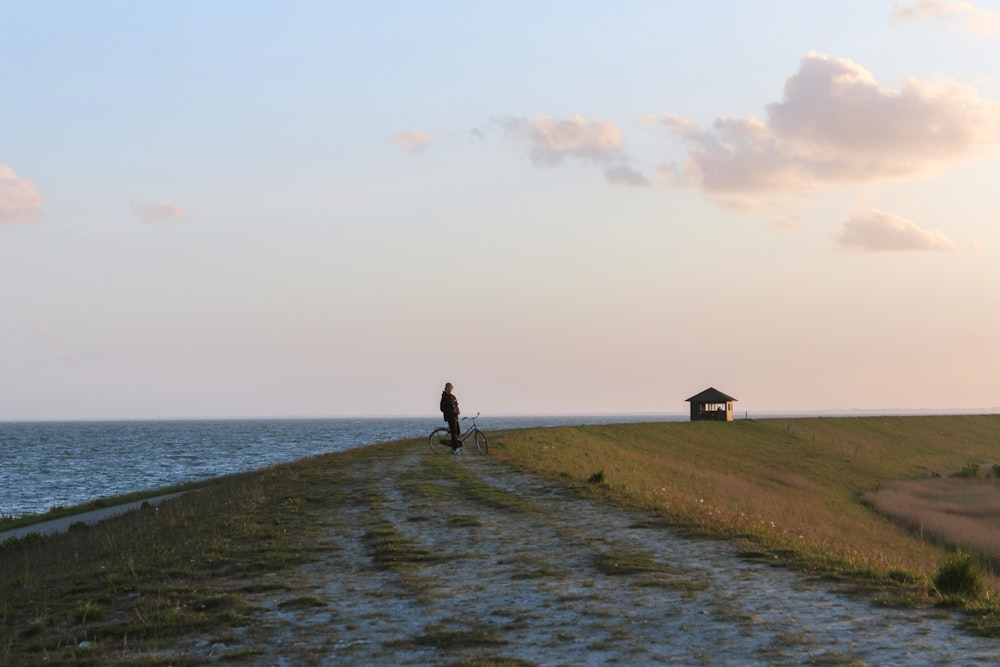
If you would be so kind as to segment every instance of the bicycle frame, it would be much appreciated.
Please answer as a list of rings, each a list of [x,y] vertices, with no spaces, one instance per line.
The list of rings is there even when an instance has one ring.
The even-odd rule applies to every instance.
[[[473,433],[478,430],[477,420],[480,413],[478,413],[474,416],[470,417],[462,417],[459,422],[470,420],[472,421],[472,427],[468,429],[463,433],[460,434],[459,439],[463,442]]]
[[[435,429],[428,438],[428,444],[433,453],[443,453],[447,451],[460,452],[465,442],[469,437],[473,437],[475,445],[479,452],[485,455],[489,449],[485,433],[479,429],[477,422],[480,412],[471,417],[462,417],[459,422],[472,420],[472,426],[463,433],[459,433],[459,446],[455,447],[451,444],[451,434],[448,428],[442,427]]]

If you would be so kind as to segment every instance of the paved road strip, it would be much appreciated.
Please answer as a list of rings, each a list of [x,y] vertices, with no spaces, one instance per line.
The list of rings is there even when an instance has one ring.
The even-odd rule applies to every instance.
[[[93,525],[111,517],[126,513],[140,508],[144,505],[154,505],[166,500],[180,496],[184,492],[178,492],[123,504],[80,513],[0,532],[0,542],[13,538],[19,538],[29,534],[35,533],[43,535],[59,533],[68,531],[71,525],[82,522],[88,525]]]

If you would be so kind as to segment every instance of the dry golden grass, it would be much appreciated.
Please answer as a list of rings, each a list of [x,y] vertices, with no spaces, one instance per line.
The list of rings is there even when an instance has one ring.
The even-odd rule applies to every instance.
[[[882,489],[864,496],[864,501],[877,511],[893,518],[927,539],[935,539],[946,545],[960,546],[978,553],[994,564],[1000,563],[1000,482],[992,479],[936,478],[934,479],[900,481],[891,483]]]

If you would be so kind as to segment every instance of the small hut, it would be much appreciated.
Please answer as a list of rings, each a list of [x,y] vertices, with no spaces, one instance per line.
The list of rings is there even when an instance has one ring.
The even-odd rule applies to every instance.
[[[733,403],[738,400],[712,387],[711,387],[685,400],[690,403],[690,421],[733,421]]]

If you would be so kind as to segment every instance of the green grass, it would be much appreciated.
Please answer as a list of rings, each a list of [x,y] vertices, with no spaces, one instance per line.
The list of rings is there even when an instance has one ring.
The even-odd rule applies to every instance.
[[[319,596],[313,595],[305,595],[296,597],[279,604],[279,607],[283,609],[298,609],[321,608],[329,606],[329,601]]]
[[[472,647],[495,646],[507,643],[504,639],[488,628],[456,629],[435,628],[429,629],[422,635],[413,638],[412,642],[417,645],[424,646],[431,646],[443,650]]]
[[[942,562],[933,578],[933,583],[936,590],[942,598],[956,600],[960,603],[979,600],[985,592],[985,570],[979,561],[974,555],[959,551],[950,555]]]
[[[428,460],[424,470],[441,480],[446,480],[452,484],[460,495],[467,500],[474,502],[488,509],[492,509],[511,512],[534,512],[539,510],[531,498],[526,498],[483,482],[472,472],[461,466],[456,466],[447,457],[436,457]]]
[[[396,572],[403,570],[411,566],[440,561],[442,557],[431,552],[417,543],[402,536],[391,522],[381,522],[365,534],[364,539],[368,549],[368,554],[375,567]]]
[[[646,573],[669,572],[669,567],[657,564],[648,554],[633,552],[609,551],[596,554],[594,563],[597,570],[606,575],[613,576],[630,575]]]
[[[464,659],[454,663],[454,667],[533,667],[538,663],[530,662],[525,660],[502,657],[475,657],[477,658]]]
[[[514,576],[515,579],[537,579],[556,580],[564,578],[564,573],[552,564],[551,560],[542,556],[527,553],[523,553],[507,562],[516,566],[517,572]]]

